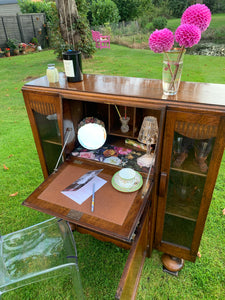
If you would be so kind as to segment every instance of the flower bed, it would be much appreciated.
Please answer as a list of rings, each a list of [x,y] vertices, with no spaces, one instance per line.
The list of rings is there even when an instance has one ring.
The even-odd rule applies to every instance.
[[[30,43],[26,46],[25,51],[26,53],[33,52],[37,51],[36,50],[36,46],[34,44]]]

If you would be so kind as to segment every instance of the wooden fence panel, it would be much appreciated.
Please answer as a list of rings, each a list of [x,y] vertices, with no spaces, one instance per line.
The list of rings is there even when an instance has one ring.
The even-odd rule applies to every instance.
[[[21,28],[24,35],[24,41],[25,43],[29,43],[32,39],[34,37],[38,37],[39,34],[38,31],[40,28],[43,32],[43,25],[45,22],[43,13],[42,15],[38,14],[39,15],[35,14],[25,14],[27,15],[22,15],[20,18]]]
[[[45,14],[39,13],[41,14],[18,14],[15,16],[0,16],[0,48],[6,48],[7,39],[15,39],[19,41],[19,42],[30,43],[33,37],[36,37],[41,45],[44,47],[43,42],[45,39],[46,32],[45,31]]]
[[[6,16],[2,17],[2,22],[4,23],[6,39],[17,39],[19,42],[21,39],[21,37],[17,22],[17,17],[15,16]]]

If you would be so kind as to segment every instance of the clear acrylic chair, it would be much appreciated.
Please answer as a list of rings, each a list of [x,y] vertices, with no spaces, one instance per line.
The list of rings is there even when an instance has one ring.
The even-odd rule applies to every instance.
[[[65,275],[69,277],[72,283],[72,290],[71,288],[72,299],[84,299],[78,267],[76,245],[72,232],[69,225],[66,221],[55,218],[51,219],[35,225],[0,237],[0,296],[5,293],[24,286],[30,284],[40,281],[49,279],[53,280],[53,277],[61,277]]]

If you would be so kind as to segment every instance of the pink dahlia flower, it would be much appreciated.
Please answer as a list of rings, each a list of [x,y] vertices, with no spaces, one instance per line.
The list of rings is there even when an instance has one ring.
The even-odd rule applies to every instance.
[[[202,32],[206,30],[208,27],[211,21],[211,14],[210,10],[206,5],[202,4],[196,4],[187,8],[184,12],[181,19],[181,24],[191,24],[196,26],[199,27]]]
[[[174,37],[173,32],[166,28],[165,28],[161,30],[156,30],[150,35],[149,40],[149,45],[150,49],[156,53],[160,53],[169,51],[173,46],[174,42]]]
[[[183,46],[186,48],[191,47],[199,42],[201,38],[201,32],[199,28],[197,26],[188,24],[182,24],[184,25],[180,25],[175,32],[175,40],[180,44],[178,45]]]

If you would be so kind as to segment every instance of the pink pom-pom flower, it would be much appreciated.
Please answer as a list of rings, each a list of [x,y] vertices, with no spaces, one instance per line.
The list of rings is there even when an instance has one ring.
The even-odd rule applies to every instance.
[[[199,27],[202,32],[206,30],[208,27],[211,21],[211,14],[210,10],[206,5],[202,4],[196,4],[188,7],[184,12],[181,19],[181,24],[191,24],[196,26]]]
[[[174,41],[174,37],[173,32],[166,28],[165,28],[161,30],[156,30],[150,35],[149,40],[149,45],[150,49],[156,53],[160,53],[169,51],[173,47]]]
[[[186,48],[191,47],[199,42],[201,38],[201,31],[198,26],[187,24],[183,24],[179,26],[175,32],[175,38],[176,42],[178,42],[180,46],[184,46]]]

